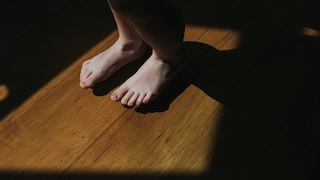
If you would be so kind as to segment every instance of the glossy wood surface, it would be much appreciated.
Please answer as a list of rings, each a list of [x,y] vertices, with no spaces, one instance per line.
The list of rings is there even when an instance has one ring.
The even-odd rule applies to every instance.
[[[1,31],[0,74],[0,179],[26,178],[53,179],[117,179],[232,179],[312,179],[318,175],[319,149],[320,74],[317,62],[320,58],[320,27],[316,17],[320,17],[316,1],[286,0],[282,1],[224,0],[211,1],[203,0],[175,0],[185,17],[186,21],[185,43],[188,65],[171,82],[157,99],[148,104],[137,107],[127,108],[110,100],[110,93],[136,70],[143,61],[142,59],[126,66],[107,80],[90,89],[83,90],[79,86],[79,74],[82,62],[96,55],[111,46],[118,36],[114,22],[105,0],[71,0],[47,4],[40,0],[26,1],[4,1],[1,7],[5,25]]]

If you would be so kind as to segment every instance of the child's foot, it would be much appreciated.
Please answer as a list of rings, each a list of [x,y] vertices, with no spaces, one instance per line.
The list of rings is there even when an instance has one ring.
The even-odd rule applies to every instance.
[[[89,60],[85,61],[82,65],[80,76],[80,87],[84,88],[88,88],[92,87],[97,83],[106,79],[110,76],[116,71],[125,65],[129,63],[142,57],[146,53],[147,49],[147,45],[143,42],[135,42],[128,44],[126,44],[118,40],[115,44],[105,51]]]
[[[120,101],[124,105],[130,106],[139,105],[143,103],[147,103],[157,97],[166,84],[174,77],[181,68],[183,59],[181,58],[178,62],[173,65],[167,63],[156,57],[152,54],[146,62],[140,67],[138,71],[116,90],[112,93],[111,98],[114,101]]]

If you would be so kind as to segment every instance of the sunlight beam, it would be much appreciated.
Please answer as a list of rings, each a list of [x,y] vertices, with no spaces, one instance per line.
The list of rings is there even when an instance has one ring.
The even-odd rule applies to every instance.
[[[9,95],[9,89],[6,85],[2,84],[0,84],[0,102],[4,101],[5,100],[6,100]]]

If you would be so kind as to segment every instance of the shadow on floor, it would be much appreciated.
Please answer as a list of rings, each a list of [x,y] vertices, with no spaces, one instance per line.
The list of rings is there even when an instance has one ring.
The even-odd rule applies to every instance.
[[[103,0],[93,2],[88,0],[68,0],[63,2],[53,1],[49,3],[45,3],[40,0],[34,0],[26,2],[21,0],[5,1],[0,4],[0,10],[1,10],[4,26],[0,31],[1,44],[0,48],[0,120],[13,110],[20,106],[23,102],[64,69],[71,64],[84,53],[115,30],[115,25],[110,11],[109,11],[107,2]]]
[[[69,175],[38,173],[30,173],[0,172],[0,177],[11,178],[55,179],[59,178],[72,179],[199,179],[250,179],[254,180],[273,179],[289,179],[293,180],[308,179],[317,179],[319,166],[320,138],[320,81],[319,60],[320,38],[303,36],[293,32],[291,28],[282,28],[264,49],[255,56],[248,55],[254,47],[248,49],[249,44],[237,50],[221,52],[210,46],[194,42],[185,42],[186,47],[190,49],[188,56],[188,66],[173,82],[168,88],[177,90],[172,92],[165,90],[163,94],[167,97],[160,107],[153,104],[136,109],[142,113],[166,111],[171,103],[189,84],[194,84],[210,96],[224,104],[225,108],[224,114],[221,120],[218,137],[214,143],[215,148],[207,174],[197,175],[168,174],[163,176],[153,175],[129,175],[91,174],[73,174]],[[319,25],[302,24],[305,26],[309,25],[320,31]],[[246,37],[250,42],[254,42],[255,37]]]
[[[212,161],[212,176],[218,179],[316,179],[319,167],[320,129],[320,73],[318,63],[320,56],[320,38],[314,39],[317,43],[311,43],[304,37],[294,34],[287,30],[278,35],[265,51],[260,55],[252,69],[245,74],[223,102],[225,109],[219,129],[219,134],[215,143],[215,149]]]
[[[320,158],[319,154],[320,150],[320,72],[319,68],[320,52],[320,36],[319,11],[315,11],[320,7],[319,2],[310,1],[299,7],[308,11],[300,11],[292,18],[292,22],[279,33],[258,57],[251,69],[247,71],[224,100],[225,110],[220,126],[211,165],[211,178],[216,179],[280,179],[311,180],[320,178]],[[301,34],[306,26],[316,32],[314,36]]]
[[[40,0],[34,0],[26,2],[21,0],[14,0],[12,1],[5,1],[0,4],[0,9],[2,14],[4,26],[0,32],[0,37],[3,43],[0,48],[0,70],[1,74],[0,79],[0,102],[0,117],[1,119],[17,107],[71,63],[98,42],[110,34],[115,28],[113,18],[108,8],[106,0],[97,0],[93,1],[85,0],[68,0],[63,2],[53,1],[48,4]],[[283,23],[292,12],[301,0],[287,0],[279,2],[274,0],[270,1],[234,0],[219,0],[215,1],[199,0],[196,2],[193,0],[174,0],[182,10],[187,23],[202,26],[229,28],[239,30],[243,35],[241,45],[242,49],[249,50],[251,55],[258,54],[261,48],[260,44],[265,44],[273,35],[278,29],[279,24]],[[237,61],[239,64],[229,64],[238,67],[237,74],[233,77],[240,77],[245,70],[240,68],[240,65],[246,69],[247,64],[240,64],[244,62],[248,63],[250,61]],[[221,75],[214,74],[214,78],[221,77]],[[222,82],[224,86],[228,86],[228,82]],[[223,74],[225,75],[232,74],[236,74],[236,72]],[[254,60],[253,56],[247,59]],[[265,13],[270,11],[272,7],[272,13]],[[255,40],[259,38],[259,43]]]

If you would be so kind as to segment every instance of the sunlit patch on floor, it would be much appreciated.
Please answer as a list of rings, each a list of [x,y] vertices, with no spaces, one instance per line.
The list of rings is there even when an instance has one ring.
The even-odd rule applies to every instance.
[[[0,102],[6,100],[9,95],[9,89],[6,85],[2,84],[0,84]]]
[[[241,32],[235,29],[231,28],[211,27],[207,26],[203,26],[187,25],[186,28],[186,34],[185,41],[195,41],[204,43],[213,46],[219,50],[221,51],[224,50],[230,50],[238,48],[241,42],[242,34]],[[192,34],[192,35],[196,34],[193,32],[197,32],[197,39],[196,39],[192,36],[189,37],[188,34]]]
[[[319,30],[307,27],[303,27],[302,30],[302,34],[306,36],[310,36],[320,38],[320,31]]]

